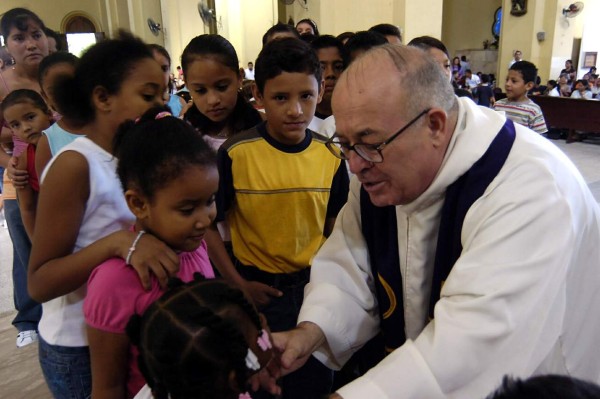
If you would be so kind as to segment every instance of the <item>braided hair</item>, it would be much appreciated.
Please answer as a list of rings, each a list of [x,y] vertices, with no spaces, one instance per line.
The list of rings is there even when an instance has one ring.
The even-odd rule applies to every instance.
[[[184,284],[179,280],[175,280],[175,285],[147,309],[143,316],[133,316],[127,327],[127,332],[133,342],[139,349],[139,367],[156,399],[229,398],[237,398],[240,392],[246,391],[246,382],[250,374],[245,362],[249,347],[240,322],[245,316],[259,332],[262,328],[260,317],[255,308],[246,298],[240,290],[232,287],[223,280],[197,280]],[[230,374],[235,371],[235,387],[231,387]]]

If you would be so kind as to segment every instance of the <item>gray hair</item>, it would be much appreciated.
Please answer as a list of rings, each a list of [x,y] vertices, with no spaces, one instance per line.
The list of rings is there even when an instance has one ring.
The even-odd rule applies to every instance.
[[[413,47],[394,45],[383,45],[372,49],[363,56],[383,54],[388,56],[403,76],[399,88],[403,94],[403,106],[407,115],[415,115],[427,108],[435,107],[444,109],[448,113],[457,108],[457,100],[450,82],[440,67],[425,50]]]

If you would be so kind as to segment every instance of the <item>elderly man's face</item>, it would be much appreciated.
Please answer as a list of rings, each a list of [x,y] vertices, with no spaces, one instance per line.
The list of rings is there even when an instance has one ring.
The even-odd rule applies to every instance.
[[[350,145],[359,143],[378,144],[386,140],[424,110],[418,110],[416,115],[405,113],[403,103],[410,101],[410,93],[402,93],[399,84],[402,77],[387,55],[380,55],[362,57],[338,82],[333,95],[333,108],[339,140]],[[383,163],[371,163],[358,156],[355,151],[350,151],[349,160],[350,169],[359,179],[375,205],[380,206],[407,204],[419,197],[429,186],[435,177],[443,159],[445,148],[439,141],[439,135],[433,134],[429,126],[430,114],[425,114],[411,126],[382,150]]]

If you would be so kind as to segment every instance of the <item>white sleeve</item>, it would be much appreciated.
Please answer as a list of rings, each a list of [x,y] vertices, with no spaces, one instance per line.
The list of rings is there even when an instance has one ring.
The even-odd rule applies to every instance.
[[[565,280],[574,249],[578,247],[576,239],[577,223],[572,215],[573,211],[547,171],[537,173],[516,168],[502,184],[484,195],[469,209],[462,231],[463,251],[442,288],[441,298],[436,305],[434,318],[414,341],[408,341],[366,374],[338,391],[344,399],[373,398],[467,398],[486,397],[500,382],[503,375],[530,376],[551,354],[561,335],[565,306]],[[344,314],[355,311],[350,307]]]
[[[304,301],[297,322],[308,321],[316,323],[324,331],[328,344],[314,353],[315,357],[332,369],[338,369],[350,358],[353,353],[377,333],[380,325],[372,276],[369,265],[368,253],[361,229],[360,216],[360,183],[354,177],[351,182],[348,201],[338,215],[334,230],[314,259],[312,265],[310,282],[305,289]]]

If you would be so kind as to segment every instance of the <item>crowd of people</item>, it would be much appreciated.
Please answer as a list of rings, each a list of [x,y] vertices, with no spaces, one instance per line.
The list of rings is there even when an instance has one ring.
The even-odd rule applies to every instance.
[[[61,50],[50,54],[47,29],[39,15],[19,7],[3,14],[0,29],[15,64],[0,72],[0,118],[3,123],[4,208],[14,249],[13,281],[15,290],[17,347],[38,342],[40,366],[54,398],[287,398],[484,398],[556,397],[598,398],[600,375],[600,320],[591,316],[600,310],[600,208],[573,163],[546,139],[543,114],[527,95],[536,83],[537,67],[515,55],[505,85],[506,99],[495,100],[489,76],[473,74],[466,59],[453,58],[439,39],[423,35],[403,45],[399,27],[381,23],[366,31],[322,35],[313,19],[300,20],[296,26],[278,23],[265,33],[261,53],[243,69],[232,43],[217,34],[198,35],[185,47],[174,75],[170,54],[161,46],[149,45],[125,31],[88,49],[80,59]],[[456,75],[464,77],[465,88],[454,86]]]

